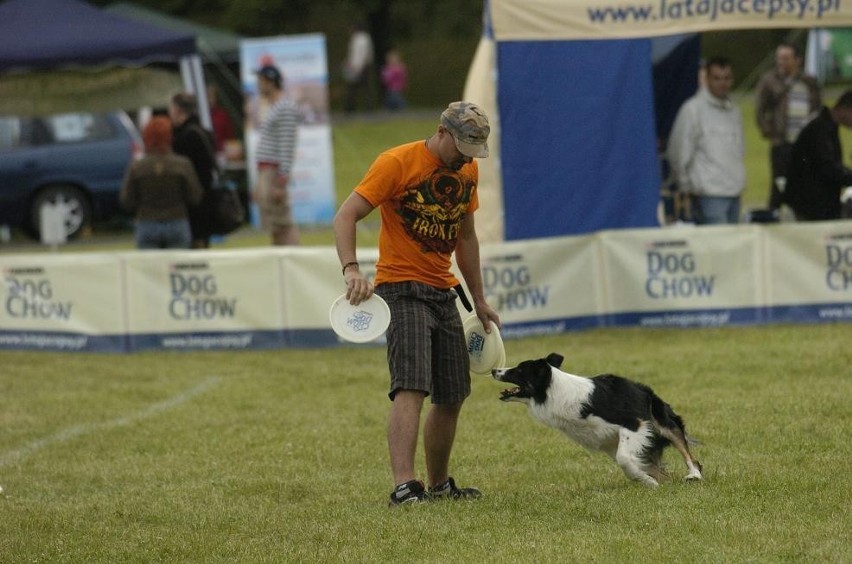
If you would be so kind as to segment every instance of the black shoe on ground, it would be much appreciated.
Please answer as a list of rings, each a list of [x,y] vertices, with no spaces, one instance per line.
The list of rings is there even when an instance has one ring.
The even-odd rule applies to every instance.
[[[394,507],[400,505],[414,503],[419,503],[431,501],[432,497],[430,493],[426,491],[424,484],[418,480],[411,480],[395,487],[390,496],[389,506]]]
[[[453,478],[449,477],[443,484],[429,488],[428,493],[434,500],[447,499],[476,499],[482,496],[481,492],[477,489],[472,487],[460,488],[457,487]]]

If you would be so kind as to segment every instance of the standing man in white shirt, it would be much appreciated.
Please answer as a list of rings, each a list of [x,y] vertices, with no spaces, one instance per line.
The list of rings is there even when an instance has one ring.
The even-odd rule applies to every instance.
[[[775,68],[763,75],[756,88],[755,112],[757,123],[763,137],[770,142],[770,154],[771,172],[768,208],[772,211],[777,211],[782,203],[782,194],[778,185],[778,178],[787,178],[791,155],[792,145],[812,114],[821,108],[821,93],[816,79],[802,72],[802,56],[798,47],[791,43],[784,42],[777,46],[775,56]]]
[[[262,228],[270,233],[273,245],[298,245],[300,237],[298,227],[293,218],[289,190],[297,140],[297,130],[300,118],[299,112],[294,103],[284,95],[283,84],[283,75],[277,67],[267,64],[257,71],[259,95],[265,100],[269,107],[261,125],[256,158],[258,170],[253,198],[258,207]]]
[[[370,93],[370,72],[374,58],[374,49],[372,39],[362,23],[358,22],[352,25],[346,58],[343,64],[343,74],[345,85],[344,112],[350,114],[356,110],[359,96],[363,98],[365,109],[369,109],[370,104],[368,101]]]
[[[745,187],[744,138],[740,109],[729,99],[734,77],[730,60],[723,57],[713,57],[706,62],[706,86],[681,106],[675,121],[668,143],[668,158],[680,190],[693,196],[697,224],[733,224],[739,221],[741,194]]]

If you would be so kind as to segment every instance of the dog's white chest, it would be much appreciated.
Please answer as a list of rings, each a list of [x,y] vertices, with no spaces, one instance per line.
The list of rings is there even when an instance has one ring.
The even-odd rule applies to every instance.
[[[596,416],[581,417],[583,406],[588,400],[595,386],[589,379],[566,374],[567,377],[554,380],[548,392],[547,402],[541,403],[530,403],[530,411],[533,417],[544,424],[560,431],[584,447],[594,450],[608,450],[616,445],[618,441],[619,427]]]
[[[563,421],[556,427],[565,434],[579,444],[591,450],[599,450],[610,451],[616,447],[619,439],[619,427],[608,422],[596,416],[591,416],[582,419]]]

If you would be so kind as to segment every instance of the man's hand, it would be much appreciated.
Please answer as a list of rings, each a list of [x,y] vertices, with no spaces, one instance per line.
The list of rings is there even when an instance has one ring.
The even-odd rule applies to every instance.
[[[356,266],[348,268],[344,274],[344,278],[347,288],[346,296],[351,305],[357,305],[372,296],[374,291],[374,287],[372,283],[364,277]]]
[[[502,323],[499,314],[489,305],[484,301],[475,304],[475,311],[477,316],[485,329],[486,333],[491,333],[491,325],[489,321],[493,322],[498,328],[502,328]]]

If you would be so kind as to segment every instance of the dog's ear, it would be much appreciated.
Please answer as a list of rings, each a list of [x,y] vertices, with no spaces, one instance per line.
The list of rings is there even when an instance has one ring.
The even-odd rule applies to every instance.
[[[561,367],[564,357],[556,353],[551,353],[545,358],[548,364],[556,368]]]

